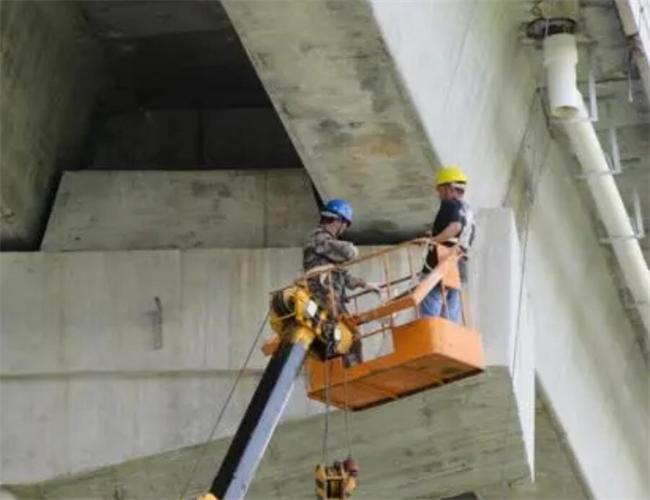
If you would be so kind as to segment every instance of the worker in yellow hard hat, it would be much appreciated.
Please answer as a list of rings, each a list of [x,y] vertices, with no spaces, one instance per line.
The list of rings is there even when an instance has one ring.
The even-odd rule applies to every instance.
[[[469,179],[459,166],[452,165],[443,167],[438,173],[435,182],[435,188],[440,198],[440,206],[431,230],[433,242],[451,246],[460,245],[462,250],[466,251],[472,241],[474,228],[472,211],[467,203],[463,199]],[[442,296],[442,288],[439,283],[424,299],[420,306],[421,313],[425,316],[442,316],[458,323],[461,321],[461,311],[460,290],[448,288],[445,302]],[[423,273],[427,274],[438,264],[436,250],[430,250],[425,260]],[[463,263],[461,266],[461,278],[464,282],[467,274]],[[443,306],[446,301],[446,311],[443,311]]]

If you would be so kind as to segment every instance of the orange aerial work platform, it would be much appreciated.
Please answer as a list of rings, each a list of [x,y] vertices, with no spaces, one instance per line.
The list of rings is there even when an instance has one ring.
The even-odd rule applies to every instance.
[[[307,360],[307,371],[309,375],[308,397],[325,402],[328,397],[332,405],[353,410],[360,410],[473,375],[481,373],[484,366],[482,344],[478,333],[440,317],[430,318],[424,317],[392,329],[394,352],[368,361],[345,368],[341,356],[325,363],[312,357]],[[329,385],[329,395],[325,389]]]
[[[447,288],[461,289],[458,262],[460,254],[458,248],[437,246],[437,266],[420,273],[425,253],[434,249],[431,239],[419,239],[377,251],[343,265],[330,265],[312,269],[292,284],[272,293],[267,317],[275,335],[264,344],[263,350],[270,358],[209,491],[202,499],[242,498],[246,492],[304,365],[309,375],[308,397],[349,410],[361,410],[462,378],[480,373],[483,369],[483,354],[480,335],[465,326],[465,313],[461,325],[439,317],[422,317],[419,306],[433,288],[440,285],[445,298]],[[357,485],[358,464],[352,457],[330,464],[327,459],[328,411],[326,411],[323,450],[324,463],[318,464],[315,471],[316,495],[323,499],[347,499]],[[341,290],[342,280],[352,284],[351,275],[377,280],[380,274],[380,283],[350,297]],[[371,352],[381,336],[380,349],[363,359],[364,350]],[[393,342],[391,348],[385,344],[388,338]]]
[[[354,411],[368,408],[438,386],[481,373],[484,368],[484,352],[480,334],[466,326],[467,318],[464,312],[461,325],[440,317],[428,317],[420,315],[419,306],[431,289],[440,284],[444,289],[461,287],[458,267],[459,249],[435,245],[439,264],[427,274],[420,274],[424,253],[432,247],[429,239],[418,239],[371,253],[342,266],[330,266],[306,274],[296,282],[306,285],[306,281],[343,268],[353,274],[362,275],[359,267],[382,268],[381,296],[372,301],[367,291],[350,296],[350,310],[337,312],[343,321],[354,333],[356,339],[365,342],[368,337],[379,334],[390,335],[393,348],[391,352],[347,366],[342,356],[325,361],[313,355],[307,359],[306,368],[309,383],[307,389],[308,397]],[[391,268],[404,261],[405,256],[408,264],[408,274],[396,277],[391,276]],[[267,355],[277,347],[272,340],[265,348]],[[365,306],[359,303],[365,298]]]

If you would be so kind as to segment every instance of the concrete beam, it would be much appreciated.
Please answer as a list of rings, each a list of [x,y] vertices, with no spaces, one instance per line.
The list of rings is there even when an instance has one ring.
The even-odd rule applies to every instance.
[[[429,221],[434,200],[431,186],[437,161],[419,125],[419,121],[382,40],[369,4],[361,1],[343,2],[335,0],[308,2],[286,0],[281,3],[226,1],[224,5],[303,162],[323,198],[340,197],[364,201],[356,204],[357,220],[353,229],[360,239],[376,239],[382,236],[394,239],[422,228]]]
[[[98,171],[66,172],[60,185],[41,248],[46,251],[151,249],[160,248],[257,248],[267,246],[287,247],[301,245],[307,233],[318,221],[318,211],[310,180],[300,168],[262,171]]]
[[[199,31],[208,31],[228,28],[228,23],[219,9],[210,3],[198,2],[146,2],[142,3],[120,2],[101,3],[97,2],[84,2],[83,8],[86,15],[100,35],[110,39],[123,39]]]
[[[12,490],[22,498],[29,497],[51,498],[87,496],[91,492],[95,498],[113,499],[117,496],[123,498],[155,495],[159,498],[177,498],[181,488],[189,481],[188,492],[204,492],[215,470],[217,462],[224,452],[225,441],[208,446],[196,447],[123,463],[97,471],[34,485],[11,486]],[[574,463],[565,437],[550,414],[546,404],[538,397],[536,408],[535,451],[536,474],[534,483],[527,477],[505,480],[511,474],[507,459],[491,470],[497,482],[477,489],[481,500],[525,499],[547,500],[551,498],[575,500],[593,498],[587,492]],[[293,489],[299,481],[308,492],[311,477],[307,466],[321,458],[314,445],[322,431],[317,419],[283,424],[272,442],[270,452],[275,461],[283,450],[279,436],[298,435],[297,443],[304,443],[306,449],[300,454],[301,462],[294,464],[289,474]],[[267,476],[256,482],[249,498],[291,498],[289,488],[284,488],[278,481]],[[368,473],[373,474],[371,487],[375,493],[374,481],[384,481],[384,477],[376,478],[370,468],[377,465],[361,462],[361,485],[354,496],[373,498],[367,493]],[[381,465],[382,470],[415,455],[414,450],[405,450],[404,455],[390,452]],[[335,452],[347,453],[346,445],[340,442],[341,415],[337,412],[333,417],[333,427],[338,449],[332,448],[332,456]],[[431,418],[442,419],[450,411],[455,409],[456,401],[448,405],[439,405],[431,410]],[[353,452],[355,456],[360,434],[358,422],[352,420]],[[380,455],[381,438],[361,444],[366,448],[372,446],[376,456]],[[444,477],[436,475],[436,483],[441,479],[448,484],[454,484],[458,475],[452,472]],[[194,478],[189,477],[189,467],[194,465],[200,454],[204,453]],[[399,492],[399,498],[410,497],[408,487]],[[443,445],[435,433],[431,436],[437,448]],[[444,449],[441,455],[450,460],[449,450]],[[430,476],[423,479],[425,489],[431,480]],[[392,478],[395,470],[387,470],[385,475]],[[297,428],[310,431],[309,435],[303,435]],[[381,491],[374,498],[386,498],[385,494]],[[268,472],[267,463],[259,474]],[[426,412],[426,405],[418,409]],[[293,497],[307,497],[304,493]],[[474,387],[475,394],[482,389]],[[399,435],[407,428],[403,425]],[[363,414],[354,414],[353,419]]]
[[[75,168],[81,160],[83,144],[96,89],[102,82],[102,58],[100,48],[93,40],[79,38],[84,29],[78,5],[68,2],[5,1],[0,4],[0,43],[3,48],[0,55],[2,67],[0,86],[0,115],[2,119],[0,173],[0,243],[4,249],[37,249],[47,215],[46,211],[54,189],[58,173],[64,168]]]
[[[361,484],[354,497],[362,498],[407,498],[448,496],[479,487],[527,477],[528,472],[514,406],[508,414],[504,399],[510,384],[507,370],[494,368],[484,375],[379,407],[350,415],[352,453],[361,463]],[[160,498],[185,498],[206,491],[229,442],[227,438],[215,442],[116,465],[102,470],[35,485],[11,485],[10,489],[20,496],[38,492],[46,498],[87,496],[91,491],[94,498],[111,498],[117,490],[125,498],[155,497]],[[308,498],[313,492],[313,468],[321,459],[323,417],[319,416],[281,425],[273,439],[247,498]],[[329,457],[346,458],[348,453],[341,411],[331,414]],[[202,455],[194,474],[188,475]],[[183,493],[182,488],[189,480],[189,488]]]

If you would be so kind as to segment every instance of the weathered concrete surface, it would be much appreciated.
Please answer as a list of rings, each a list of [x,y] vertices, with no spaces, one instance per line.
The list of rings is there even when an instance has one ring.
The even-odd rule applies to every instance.
[[[202,164],[200,150],[200,114],[197,110],[166,109],[140,111],[108,117],[102,124],[94,140],[95,153],[90,168],[117,170],[173,169],[177,170],[198,169]]]
[[[585,487],[582,477],[575,465],[573,455],[560,428],[550,413],[546,400],[542,395],[538,393],[535,415],[535,479],[531,482],[528,478],[512,481],[503,481],[498,485],[481,488],[479,492],[482,498],[500,500],[541,500],[558,499],[573,500],[593,498]],[[500,471],[498,476],[503,477]]]
[[[53,477],[190,445],[204,440],[232,381],[233,371],[239,369],[267,310],[268,291],[283,284],[295,275],[300,258],[299,249],[249,250],[65,253],[60,254],[34,253],[2,254],[1,342],[2,424],[0,435],[2,452],[2,482],[22,482]],[[217,437],[232,434],[266,360],[256,351],[233,405]],[[301,394],[288,410],[287,418],[312,414],[315,407]],[[160,299],[161,313],[157,314],[154,298]]]
[[[530,302],[526,296],[527,289],[520,263],[521,250],[512,211],[503,207],[477,212],[477,229],[468,267],[469,273],[468,298],[471,322],[482,334],[486,352],[490,354],[489,362],[493,365],[509,367],[518,414],[531,471],[535,471],[535,369],[536,358],[535,345],[537,331]],[[486,294],[485,290],[495,290]]]
[[[516,294],[528,299],[518,314],[517,325],[532,321],[536,329],[536,371],[559,423],[563,427],[579,467],[584,474],[591,494],[597,497],[645,498],[650,490],[647,446],[649,429],[647,369],[629,317],[618,296],[606,250],[599,244],[588,204],[578,194],[573,176],[574,161],[549,134],[543,110],[539,105],[535,67],[528,59],[535,57],[519,43],[519,25],[531,18],[526,2],[383,1],[362,2],[282,2],[282,10],[275,4],[231,2],[226,7],[301,155],[307,169],[322,192],[337,191],[366,203],[373,213],[402,227],[403,214],[391,202],[391,194],[407,192],[423,179],[410,177],[410,167],[399,167],[357,150],[360,159],[352,170],[364,172],[363,193],[348,183],[352,174],[332,166],[363,133],[347,130],[337,143],[326,125],[342,123],[348,109],[359,115],[364,127],[381,127],[386,121],[383,112],[364,112],[362,96],[381,96],[392,116],[403,116],[413,129],[418,117],[425,133],[415,132],[417,145],[427,139],[442,162],[460,163],[470,174],[469,202],[480,208],[503,205],[514,207],[519,234],[530,240],[522,248],[521,268],[527,286]],[[499,286],[479,290],[481,300],[499,302]],[[402,175],[399,182],[373,174],[380,169]],[[366,81],[374,84],[367,94],[359,93]],[[431,203],[423,191],[419,191],[420,202]],[[382,40],[386,47],[375,51],[377,40]],[[412,106],[397,96],[410,95]],[[376,220],[362,210],[361,219]],[[356,63],[364,72],[348,69]],[[325,154],[316,146],[328,144]],[[391,193],[383,190],[388,186],[397,188]],[[417,221],[417,209],[409,222]]]
[[[527,281],[537,322],[536,353],[538,378],[547,395],[551,407],[564,431],[593,497],[647,498],[650,491],[650,456],[647,449],[650,436],[650,379],[640,344],[636,341],[627,312],[622,305],[614,285],[606,253],[599,245],[598,236],[591,228],[592,219],[576,195],[570,172],[566,167],[564,153],[552,144],[543,162],[543,174],[539,180],[537,205],[531,213],[529,252],[527,259]]]
[[[301,246],[309,230],[318,222],[318,209],[309,178],[301,168],[268,171],[199,171],[177,172],[151,171],[92,171],[66,172],[60,185],[41,248],[46,251],[150,249],[175,248],[249,248]]]
[[[531,108],[531,113],[506,199],[515,207],[522,237],[528,240],[521,262],[536,330],[535,344],[536,376],[547,397],[548,404],[564,434],[578,468],[584,476],[588,492],[592,497],[647,498],[650,487],[650,458],[647,445],[650,434],[650,382],[642,348],[636,337],[629,316],[618,295],[609,250],[599,244],[598,235],[593,229],[593,219],[577,192],[572,173],[572,158],[549,136],[544,115],[537,100]]]
[[[510,380],[505,369],[494,368],[484,375],[376,408],[351,415],[351,450],[362,466],[361,485],[354,495],[360,498],[401,498],[436,497],[498,484],[500,480],[512,481],[528,475],[514,406],[508,416],[506,402]],[[32,486],[10,486],[22,498],[72,498],[82,496],[98,498],[154,498],[178,498],[189,479],[188,495],[200,493],[208,486],[226,449],[229,440],[221,440],[205,446],[194,447],[118,465],[93,473]],[[313,467],[321,458],[323,417],[315,417],[300,422],[284,423],[276,432],[248,497],[253,498],[309,498],[313,496]],[[330,457],[345,457],[347,452],[342,413],[336,412],[331,417]],[[190,472],[201,454],[195,474],[190,478]]]
[[[203,162],[208,168],[249,169],[293,168],[303,166],[276,112],[271,108],[251,108],[249,109],[212,110],[202,111],[203,151]]]
[[[508,181],[528,121],[530,102],[535,86],[525,49],[519,42],[519,27],[530,7],[526,2],[500,2],[433,0],[422,1],[410,0],[395,2],[388,0],[369,0],[379,34],[383,39],[425,130],[427,139],[442,162],[460,164],[470,176],[472,203],[478,207],[493,207],[501,204],[508,187]]]
[[[409,101],[408,93],[401,84],[379,33],[369,4],[361,1],[304,1],[285,0],[280,2],[226,1],[224,5],[302,160],[323,198],[340,197],[364,201],[355,207],[357,212],[354,230],[360,239],[371,240],[381,235],[394,239],[419,229],[430,220],[433,201],[432,184],[436,160]]]
[[[204,492],[224,451],[225,441],[202,447],[196,447],[124,463],[98,471],[30,486],[11,486],[12,490],[21,498],[70,498],[84,496],[112,499],[117,495],[123,498],[145,497],[173,498],[189,480],[188,471],[196,462],[200,453],[204,453],[204,458],[199,461],[195,477],[190,483],[187,491]],[[493,457],[483,457],[492,485],[485,486],[485,481],[476,489],[482,499],[524,499],[528,500],[569,499],[574,500],[590,498],[572,461],[572,455],[565,440],[544,403],[538,398],[536,407],[535,444],[536,481],[531,482],[529,478],[509,479],[512,469],[504,454],[494,453]],[[252,497],[263,498],[278,497],[287,498],[292,491],[295,498],[309,498],[311,485],[310,466],[320,459],[318,439],[322,430],[322,421],[311,419],[305,422],[294,422],[281,425],[269,451],[273,460],[294,454],[280,446],[280,435],[285,442],[288,435],[297,435],[296,443],[305,443],[305,448],[295,452],[300,460],[291,470],[291,490],[268,476],[271,470],[265,462],[252,491]],[[383,484],[384,477],[373,474],[373,468],[395,467],[402,473],[398,465],[411,458],[408,451],[393,454],[378,464],[381,441],[361,441],[362,434],[356,419],[364,414],[353,414],[352,419],[352,441],[354,455],[360,445],[367,454],[374,452],[370,462],[361,462],[361,484],[355,495],[364,498],[387,498],[386,493],[373,485],[376,480]],[[434,487],[430,487],[432,477],[430,473],[422,478],[422,488],[431,493],[437,490],[436,485],[441,482],[449,486],[445,491],[456,491],[465,484],[456,484],[457,474],[453,471],[447,474],[433,476]],[[448,437],[434,432],[423,439],[439,452],[438,457],[451,465],[460,455],[445,448]],[[424,418],[427,412],[432,422],[444,420],[459,400],[452,401],[452,407],[437,405],[429,410],[424,400],[414,403],[422,413],[418,418]],[[340,439],[342,415],[333,415],[333,434],[337,448],[332,448],[331,457],[338,453],[347,454],[346,445]],[[407,485],[392,498],[410,498]],[[464,410],[470,403],[464,394]],[[474,387],[470,390],[475,394],[482,389]],[[407,426],[403,425],[398,434],[402,435]],[[496,458],[502,460],[500,464],[493,464]],[[392,479],[393,470],[385,473]],[[466,386],[458,386],[459,390],[466,391]],[[404,423],[401,414],[397,421]],[[413,448],[421,452],[422,446]],[[481,432],[482,440],[487,434]]]
[[[532,319],[536,330],[536,372],[585,478],[591,495],[598,497],[646,498],[650,494],[649,413],[650,382],[639,343],[616,289],[607,250],[600,246],[589,207],[572,177],[575,162],[549,134],[545,115],[534,92],[538,84],[535,70],[540,56],[517,43],[519,23],[531,19],[526,2],[395,2],[376,0],[371,3],[382,35],[416,107],[432,146],[443,162],[458,161],[471,174],[470,201],[480,207],[504,204],[514,207],[521,236],[530,240],[522,246],[522,264]],[[443,84],[444,92],[430,91]]]
[[[71,2],[2,1],[0,5],[0,67],[0,112],[2,123],[0,138],[0,198],[0,243],[6,248],[36,248],[55,173],[64,166],[70,167],[79,161],[79,148],[83,143],[96,87],[100,80],[101,55],[91,38],[83,38],[84,26],[77,6]]]
[[[275,111],[270,108],[216,109],[169,109],[137,111],[108,117],[99,129],[95,139],[95,152],[90,168],[112,170],[153,170],[250,169],[293,168],[300,167],[301,163]]]
[[[158,454],[203,442],[235,372],[240,366],[268,304],[266,292],[289,282],[299,270],[300,248],[252,250],[238,249],[167,251],[0,254],[3,298],[0,311],[2,407],[8,409],[2,420],[2,447],[12,452],[3,455],[3,481],[12,484],[27,484],[111,465],[134,458]],[[534,337],[529,334],[513,347],[514,339],[499,340],[514,335],[514,302],[490,314],[491,303],[486,310],[476,309],[476,326],[484,334],[489,374],[473,383],[468,394],[461,387],[419,396],[395,411],[409,414],[418,400],[434,409],[431,424],[437,435],[448,433],[453,460],[439,462],[436,444],[404,463],[416,492],[420,474],[440,474],[439,488],[461,488],[484,480],[483,467],[490,471],[500,463],[499,450],[505,447],[508,480],[529,476],[532,467],[534,391],[532,361],[514,370],[513,348],[521,361],[529,359]],[[482,214],[484,225],[511,242],[498,256],[498,275],[478,262],[471,277],[489,288],[489,281],[506,276],[516,282],[516,244],[511,214],[502,209]],[[256,351],[235,400],[215,438],[229,436],[234,430],[266,360]],[[286,419],[303,418],[323,409],[307,401],[301,387],[297,388]],[[378,438],[371,419],[366,433],[356,439],[371,457],[370,442]],[[389,264],[396,276],[408,274],[408,260],[393,258]],[[383,272],[379,264],[369,264],[359,273],[371,280],[378,280]],[[414,443],[422,439],[417,422],[405,422]],[[291,455],[281,468],[283,474],[295,471]],[[376,353],[385,344],[378,338],[366,351]],[[476,239],[479,248],[489,242],[486,230]],[[435,420],[436,409],[449,406],[442,421]],[[384,456],[390,456],[394,441],[386,440]],[[158,297],[162,307],[157,311],[154,298]],[[366,430],[362,418],[358,432]],[[376,419],[387,419],[380,410]],[[50,436],[44,447],[42,435]],[[491,449],[495,456],[484,456]]]

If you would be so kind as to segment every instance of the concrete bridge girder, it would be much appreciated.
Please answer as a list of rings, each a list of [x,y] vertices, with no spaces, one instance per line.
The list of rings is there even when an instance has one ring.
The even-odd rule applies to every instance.
[[[334,1],[265,3],[236,1],[223,3],[316,187],[324,198],[344,197],[365,202],[357,204],[355,231],[359,239],[398,238],[422,229],[429,221],[433,202],[432,181],[437,160],[419,123],[376,26],[371,7],[367,2],[340,2]]]

